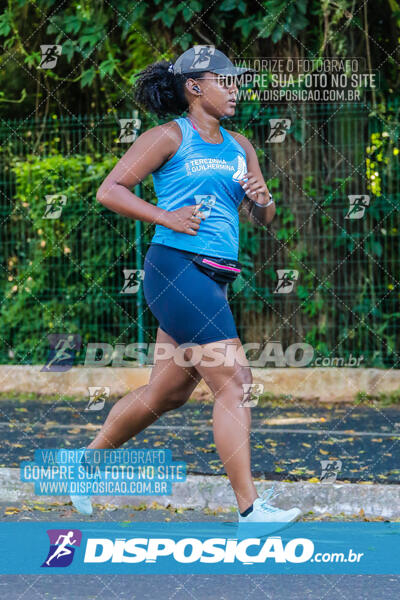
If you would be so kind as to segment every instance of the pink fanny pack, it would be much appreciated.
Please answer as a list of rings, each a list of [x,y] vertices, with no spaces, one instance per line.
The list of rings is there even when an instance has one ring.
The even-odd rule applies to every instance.
[[[225,283],[234,281],[241,271],[242,267],[241,263],[232,259],[218,258],[199,255],[194,255],[193,261],[202,271],[215,280],[219,282]]]

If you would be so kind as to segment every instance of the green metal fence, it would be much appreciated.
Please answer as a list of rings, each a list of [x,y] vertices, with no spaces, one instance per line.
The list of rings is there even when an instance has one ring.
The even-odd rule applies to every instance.
[[[362,104],[310,105],[273,106],[258,110],[246,106],[237,118],[223,122],[224,127],[240,131],[252,140],[278,207],[275,221],[266,229],[258,228],[241,218],[240,260],[244,263],[243,274],[230,290],[230,299],[242,342],[279,342],[284,352],[291,344],[306,342],[314,348],[316,357],[344,360],[362,357],[361,366],[399,367],[399,205],[398,104],[388,108],[385,118],[370,114],[368,106]],[[44,121],[12,120],[0,123],[0,209],[2,225],[2,269],[0,275],[3,293],[0,318],[1,363],[31,364],[44,362],[48,352],[48,333],[79,333],[83,344],[76,362],[84,363],[88,343],[108,343],[121,353],[126,344],[154,342],[157,326],[145,302],[140,281],[136,294],[120,293],[124,285],[124,269],[142,269],[144,256],[154,229],[152,225],[130,221],[102,207],[95,198],[99,184],[130,145],[119,141],[120,120],[133,115],[88,115],[76,118],[51,116]],[[299,272],[292,293],[276,293],[278,269]],[[44,218],[47,195],[62,194],[67,198],[57,219]],[[271,119],[291,120],[283,141],[271,142]],[[150,176],[135,191],[146,200],[156,202]],[[358,196],[368,205],[349,215],[350,196]],[[142,117],[141,131],[157,123]]]

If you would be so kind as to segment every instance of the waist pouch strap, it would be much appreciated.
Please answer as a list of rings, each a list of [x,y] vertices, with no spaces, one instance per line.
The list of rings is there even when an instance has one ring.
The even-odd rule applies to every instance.
[[[194,255],[193,262],[204,272],[215,280],[224,283],[234,281],[241,271],[242,266],[240,262],[232,259],[217,258],[200,255]]]
[[[180,252],[188,256],[203,272],[216,281],[222,283],[226,283],[234,281],[241,271],[242,265],[240,262],[233,259],[219,258],[212,257],[195,253],[185,250],[179,249]]]

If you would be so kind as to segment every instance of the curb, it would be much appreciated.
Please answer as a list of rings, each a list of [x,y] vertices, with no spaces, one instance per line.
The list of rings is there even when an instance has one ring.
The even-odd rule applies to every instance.
[[[400,369],[387,369],[340,367],[287,367],[259,368],[252,366],[254,383],[265,384],[265,389],[273,395],[292,395],[307,401],[317,399],[327,402],[346,401],[353,402],[358,391],[370,394],[388,393],[400,390]],[[89,398],[89,386],[110,388],[110,396],[119,397],[149,382],[152,366],[137,367],[134,363],[126,362],[124,367],[79,366],[60,372],[42,372],[42,365],[0,365],[1,391],[5,393],[25,393],[67,395],[83,398]],[[202,379],[193,393],[210,394],[209,389]]]
[[[318,515],[323,513],[338,514],[358,514],[362,508],[367,517],[382,517],[388,519],[400,518],[400,485],[334,483],[330,484],[303,482],[281,482],[265,480],[256,480],[255,484],[259,493],[274,484],[275,490],[281,494],[275,504],[284,509],[297,506],[305,513],[311,511]],[[217,476],[188,475],[184,483],[174,483],[172,496],[93,496],[93,503],[112,504],[116,506],[133,506],[142,505],[151,506],[155,501],[165,507],[170,505],[176,508],[207,509],[214,510],[219,508],[228,509],[236,509],[235,497],[227,477]],[[34,484],[20,481],[20,468],[4,468],[0,469],[0,502],[30,502],[51,503],[55,500],[69,502],[69,496],[43,496],[34,494]]]

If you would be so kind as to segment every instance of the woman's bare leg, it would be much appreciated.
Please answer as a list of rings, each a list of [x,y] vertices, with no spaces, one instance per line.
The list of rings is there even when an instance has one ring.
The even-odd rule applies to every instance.
[[[251,474],[250,440],[249,439],[251,423],[251,409],[247,406],[241,406],[244,398],[244,391],[243,384],[252,384],[252,375],[239,338],[232,339],[203,345],[202,361],[196,364],[196,368],[209,387],[215,398],[213,413],[213,427],[215,444],[235,494],[240,512],[245,511],[258,496]],[[215,350],[230,345],[236,354],[233,366],[220,365],[216,366],[208,366],[204,364],[208,359],[215,358],[218,354],[222,357],[232,355],[229,351]],[[227,364],[232,364],[228,359]]]
[[[158,358],[152,370],[149,383],[129,393],[114,404],[102,428],[95,438],[86,448],[93,449],[104,449],[117,448],[155,421],[165,412],[182,406],[188,399],[201,378],[194,367],[184,367],[176,364],[174,358]],[[156,343],[171,343],[176,348],[177,344],[172,338],[159,328],[157,334]]]

